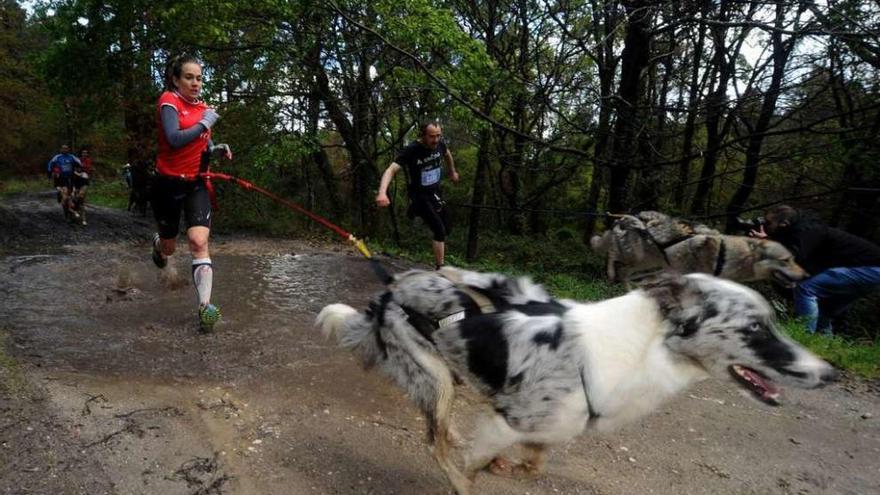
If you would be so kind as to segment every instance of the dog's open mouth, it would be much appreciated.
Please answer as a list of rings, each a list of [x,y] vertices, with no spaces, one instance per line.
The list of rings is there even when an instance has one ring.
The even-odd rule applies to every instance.
[[[752,369],[739,365],[732,365],[730,368],[732,375],[747,388],[758,398],[764,402],[773,405],[779,405],[779,398],[781,395],[781,390],[773,385],[770,381]]]

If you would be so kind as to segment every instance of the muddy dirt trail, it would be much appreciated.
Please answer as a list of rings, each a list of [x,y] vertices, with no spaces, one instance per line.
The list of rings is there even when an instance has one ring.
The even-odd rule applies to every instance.
[[[313,245],[301,242],[218,234],[213,238],[212,255],[216,268],[214,298],[226,318],[212,335],[198,334],[187,254],[172,260],[178,282],[161,277],[147,255],[152,223],[109,208],[90,208],[88,227],[66,225],[51,194],[23,194],[0,201],[0,326],[6,350],[0,374],[0,494],[445,494],[451,492],[424,443],[424,422],[399,390],[375,373],[363,373],[348,354],[323,341],[311,325],[318,310],[327,303],[343,302],[362,308],[380,287],[366,262],[344,245]],[[769,494],[880,494],[880,401],[877,384],[848,378],[823,390],[787,390],[783,407],[769,408],[743,396],[730,385],[709,380],[681,395],[651,416],[614,433],[584,436],[551,451],[546,472],[536,479],[479,475],[475,492],[494,494]],[[483,405],[462,387],[453,418],[466,437]],[[391,261],[392,270],[405,268],[401,262]]]

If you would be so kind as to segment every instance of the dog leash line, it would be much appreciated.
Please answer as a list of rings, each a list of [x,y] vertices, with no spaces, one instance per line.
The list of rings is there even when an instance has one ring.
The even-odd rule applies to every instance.
[[[393,279],[390,275],[372,255],[363,240],[356,237],[323,217],[308,210],[294,202],[281,197],[246,180],[228,174],[216,172],[203,172],[198,175],[209,183],[211,179],[225,180],[234,183],[245,190],[251,190],[261,194],[278,203],[302,214],[337,234],[352,244],[360,254],[370,261],[371,268],[384,285],[388,285]]]

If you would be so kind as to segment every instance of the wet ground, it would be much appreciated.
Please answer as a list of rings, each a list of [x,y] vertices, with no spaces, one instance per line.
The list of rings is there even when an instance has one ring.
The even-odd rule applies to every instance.
[[[344,245],[317,245],[294,241],[217,234],[211,243],[215,270],[215,302],[222,308],[225,320],[211,335],[197,333],[194,290],[189,281],[189,255],[176,256],[171,265],[178,277],[161,276],[147,256],[151,223],[117,210],[90,207],[87,227],[66,225],[51,194],[25,194],[0,201],[0,335],[4,335],[6,356],[0,368],[0,493],[80,494],[445,494],[451,491],[424,444],[424,423],[399,390],[374,373],[363,373],[346,353],[323,341],[311,326],[317,311],[327,303],[344,302],[361,308],[380,287],[366,262]],[[771,409],[745,397],[725,383],[703,382],[646,419],[611,434],[583,437],[552,450],[546,473],[536,479],[480,475],[475,492],[497,494],[692,494],[792,493],[864,494],[880,492],[880,401],[877,384],[851,378],[823,390],[786,390],[785,406]],[[465,436],[483,405],[463,387],[453,417]],[[404,269],[402,262],[388,260],[392,269]]]

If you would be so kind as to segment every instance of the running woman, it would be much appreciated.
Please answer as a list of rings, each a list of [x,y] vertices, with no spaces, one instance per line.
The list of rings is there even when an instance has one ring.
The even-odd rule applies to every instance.
[[[93,172],[93,163],[88,149],[82,149],[80,153],[80,165],[74,167],[73,178],[73,205],[75,210],[80,216],[81,225],[87,225],[85,207],[85,202],[87,189],[90,183],[90,178]]]
[[[156,165],[157,171],[153,194],[153,208],[158,227],[152,246],[152,260],[161,270],[167,266],[168,258],[175,251],[181,213],[184,217],[188,242],[192,258],[192,275],[198,298],[198,311],[200,330],[208,333],[221,316],[219,308],[211,303],[213,268],[208,245],[211,221],[211,204],[208,190],[199,173],[206,171],[211,155],[220,155],[232,159],[231,149],[225,144],[214,145],[211,139],[211,129],[220,117],[199,98],[202,86],[202,65],[197,58],[185,54],[170,59],[165,74],[166,91],[160,96],[157,107],[159,146]]]

